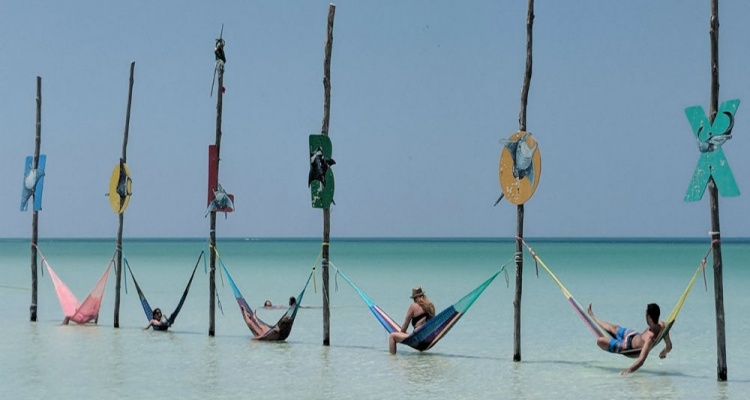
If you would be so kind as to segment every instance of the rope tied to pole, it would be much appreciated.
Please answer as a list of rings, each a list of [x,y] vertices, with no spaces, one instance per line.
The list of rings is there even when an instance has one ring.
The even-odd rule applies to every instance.
[[[43,262],[46,262],[43,255],[39,249],[37,245],[37,244],[32,242],[31,245],[37,252],[41,257]],[[42,277],[44,277],[44,268],[39,268],[41,272]]]
[[[707,259],[710,254],[712,254],[713,250],[713,246],[716,245],[720,244],[720,240],[719,239],[715,239],[711,241],[711,246],[710,244],[709,248],[704,256],[701,261],[701,267],[703,275],[704,284],[704,288],[707,292],[707,282],[705,270],[705,267],[707,263]]]
[[[528,250],[534,260],[535,264],[535,270],[537,278],[539,277],[538,258],[538,257],[535,251],[526,243],[522,237],[518,236],[515,238],[522,243]],[[516,254],[517,260],[515,261],[520,261],[522,260],[518,259],[522,257],[520,252]]]

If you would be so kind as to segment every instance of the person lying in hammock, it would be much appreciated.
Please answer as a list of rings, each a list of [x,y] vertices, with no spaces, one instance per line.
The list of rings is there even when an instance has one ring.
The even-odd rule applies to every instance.
[[[72,317],[70,316],[65,316],[62,322],[63,325],[69,325],[69,324],[72,319]],[[93,319],[94,324],[98,324],[98,313]]]
[[[628,350],[636,350],[641,349],[639,353],[633,353],[632,358],[637,356],[637,360],[629,367],[621,371],[621,375],[625,375],[636,371],[643,365],[649,353],[655,344],[655,340],[665,327],[665,321],[659,321],[660,313],[660,309],[658,305],[654,303],[647,304],[646,315],[647,329],[640,333],[634,330],[629,329],[600,320],[594,314],[590,303],[587,311],[589,315],[607,331],[613,337],[597,337],[597,344],[601,349],[614,353],[621,353]],[[672,344],[668,331],[664,336],[665,348],[660,352],[659,356],[662,360],[672,350]]]
[[[142,329],[146,330],[152,327],[158,331],[167,331],[170,325],[168,319],[164,316],[159,308],[155,308],[152,313],[152,317],[147,326]]]
[[[414,301],[409,307],[406,314],[405,319],[400,332],[394,332],[389,334],[389,352],[396,355],[396,343],[401,342],[409,336],[407,332],[410,322],[413,326],[414,330],[416,330],[426,323],[430,319],[436,315],[435,306],[427,297],[420,286],[413,288],[411,297]]]
[[[241,306],[244,319],[248,327],[253,333],[253,340],[259,340],[262,338],[270,341],[279,340],[280,337],[288,337],[293,325],[293,320],[288,315],[284,315],[275,326],[271,328],[264,324],[259,322],[257,315],[257,310],[251,314],[246,308]]]

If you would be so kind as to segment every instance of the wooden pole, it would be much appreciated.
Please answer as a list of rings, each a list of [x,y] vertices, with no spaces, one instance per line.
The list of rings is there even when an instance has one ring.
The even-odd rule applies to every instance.
[[[119,328],[120,295],[122,274],[122,239],[124,220],[124,209],[118,216],[119,221],[116,246],[117,250],[115,267],[116,277],[115,303],[114,316],[114,327]],[[134,70],[135,62],[131,62],[130,69],[129,86],[125,125],[123,138],[122,153],[121,157],[122,163],[127,163],[127,148],[131,110],[133,85],[134,83]]]
[[[718,189],[712,176],[708,183],[710,199],[711,225],[711,234],[713,257],[715,300],[717,342],[717,381],[726,381],[728,378],[726,358],[725,325],[725,320],[723,298],[723,288],[722,257],[721,248]],[[719,66],[718,55],[719,27],[718,0],[711,0],[710,37],[711,59],[711,93],[709,115],[712,124],[718,112],[719,84]]]
[[[215,283],[216,261],[216,252],[214,251],[216,244],[216,210],[210,211],[210,260],[209,283],[209,295],[210,299],[209,308],[209,336],[215,336],[215,319],[216,287]],[[215,168],[218,177],[219,171],[220,149],[222,133],[221,127],[222,125],[222,115],[224,87],[223,83],[224,75],[224,61],[217,61],[216,71],[218,76],[216,127],[215,145],[217,154]],[[223,39],[220,37],[222,49],[223,52]],[[223,25],[222,27],[222,37],[223,35]]]
[[[517,205],[517,228],[516,251],[516,279],[514,303],[514,349],[513,360],[517,362],[521,361],[521,310],[522,288],[523,266],[523,249],[522,244],[523,232],[524,204]],[[532,72],[532,49],[534,10],[534,0],[528,0],[528,6],[526,26],[527,34],[526,63],[524,79],[521,94],[521,103],[519,115],[519,131],[526,131],[527,127],[526,120],[526,110]]]
[[[32,289],[32,296],[30,310],[30,320],[33,322],[37,321],[38,281],[37,273],[38,269],[37,251],[38,235],[38,211],[34,208],[32,219],[31,259]],[[41,92],[42,80],[40,76],[37,76],[36,116],[35,149],[32,165],[32,170],[38,169],[38,162],[40,154],[41,138],[41,116],[42,96]],[[34,194],[34,199],[37,194]]]
[[[321,255],[322,276],[323,318],[323,346],[330,346],[330,314],[329,291],[329,270],[330,208],[323,208],[323,239]],[[327,38],[325,46],[324,73],[323,86],[324,84],[324,108],[321,133],[327,136],[329,131],[331,86],[330,83],[330,69],[333,39],[333,29],[335,13],[335,5],[330,3],[327,22]]]

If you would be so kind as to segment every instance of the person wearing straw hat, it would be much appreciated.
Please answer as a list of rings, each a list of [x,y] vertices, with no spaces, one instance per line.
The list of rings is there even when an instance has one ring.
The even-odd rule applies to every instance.
[[[389,350],[391,354],[396,354],[396,343],[401,342],[410,335],[407,332],[410,323],[416,331],[430,319],[435,316],[435,305],[428,299],[421,286],[417,286],[412,289],[412,295],[410,296],[413,300],[407,311],[404,322],[399,332],[394,332],[389,335]]]

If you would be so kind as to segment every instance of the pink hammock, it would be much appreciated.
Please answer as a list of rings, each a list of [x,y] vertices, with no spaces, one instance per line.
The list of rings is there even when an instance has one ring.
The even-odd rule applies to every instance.
[[[94,288],[81,304],[75,296],[59,277],[55,273],[43,255],[39,252],[43,262],[47,269],[53,282],[60,304],[67,321],[72,321],[78,324],[83,324],[93,321],[98,323],[98,316],[108,277],[114,258],[109,262],[102,276]]]

